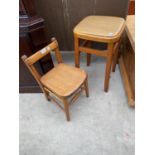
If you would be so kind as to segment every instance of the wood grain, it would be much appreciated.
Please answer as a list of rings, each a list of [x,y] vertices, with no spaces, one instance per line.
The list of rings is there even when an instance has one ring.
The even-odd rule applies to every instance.
[[[113,71],[115,69],[116,63],[118,46],[117,42],[119,42],[125,27],[125,21],[123,18],[106,16],[89,16],[85,18],[73,29],[74,35],[74,39],[75,59],[75,66],[78,67],[80,66],[80,52],[84,52],[87,53],[87,65],[91,64],[90,63],[90,54],[94,54],[101,57],[105,57],[107,59],[105,75],[104,86],[104,91],[107,92],[109,87],[109,80],[110,78],[111,66],[114,59]],[[93,49],[93,48],[89,46],[88,48],[87,43],[88,42],[100,42],[108,44],[108,49],[106,50],[101,50]],[[82,44],[80,46],[79,42],[80,38],[84,40]],[[114,49],[114,45],[116,45],[115,47]]]
[[[82,70],[65,64],[61,63],[56,66],[50,71],[44,75],[42,76],[40,80],[43,85],[56,94],[60,97],[66,97],[72,95],[83,83],[86,79],[87,75],[86,75],[85,71]]]
[[[81,93],[84,89],[86,93],[87,98],[89,95],[87,79],[87,73],[83,70],[62,63],[62,58],[59,50],[58,43],[56,39],[52,39],[52,43],[51,43],[42,49],[32,55],[33,56],[27,57],[28,56],[24,55],[21,57],[23,61],[34,77],[39,85],[45,96],[48,101],[50,100],[56,103],[61,109],[65,111],[67,121],[70,121],[69,109],[69,105],[68,98],[72,97],[71,102],[72,102],[80,96],[77,93],[78,90],[81,95]],[[56,66],[45,74],[41,76],[35,67],[34,64],[48,54],[51,50],[54,51],[58,62],[58,65]],[[55,98],[59,99],[60,103]],[[61,104],[62,102],[63,106],[62,108]]]
[[[133,50],[135,50],[135,15],[128,15],[126,21],[126,25],[125,29],[129,39],[132,46]]]
[[[128,74],[124,65],[124,63],[122,57],[120,57],[119,62],[120,66],[119,64],[121,72],[121,73],[124,83],[125,88],[127,95],[128,99],[128,103],[130,106],[134,106],[135,105],[134,96],[131,86],[129,78],[127,74]]]

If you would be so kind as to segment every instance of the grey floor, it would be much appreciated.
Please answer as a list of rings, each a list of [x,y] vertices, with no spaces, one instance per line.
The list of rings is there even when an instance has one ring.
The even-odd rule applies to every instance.
[[[103,86],[105,67],[105,60],[93,55],[91,66],[87,68],[85,61],[85,53],[81,57],[81,68],[85,69],[88,73],[89,79],[90,98],[86,98],[84,94],[70,107],[71,122],[66,122],[64,113],[55,105],[45,100],[43,94],[20,94],[19,96],[20,106],[19,104],[20,112],[20,118],[19,122],[20,128],[20,155],[134,155],[135,149],[134,137],[135,127],[135,110],[128,106],[124,89],[118,66],[117,65],[116,72],[111,74],[109,92],[105,93],[103,90]],[[74,65],[74,58],[72,53],[64,53],[63,58],[64,62],[69,64]]]

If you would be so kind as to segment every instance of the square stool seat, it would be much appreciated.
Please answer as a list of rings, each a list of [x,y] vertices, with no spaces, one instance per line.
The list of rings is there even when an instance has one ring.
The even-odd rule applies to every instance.
[[[104,91],[107,92],[109,87],[109,83],[111,68],[114,73],[118,58],[118,50],[120,45],[121,39],[125,26],[125,21],[124,19],[120,17],[108,16],[96,16],[92,15],[94,16],[88,16],[85,18],[78,24],[75,27],[73,31],[74,33],[74,40],[75,60],[75,65],[76,67],[80,67],[80,53],[83,52],[87,54],[87,66],[89,66],[91,61],[91,55],[94,54],[101,57],[105,57],[107,59],[106,64],[105,74],[104,87]],[[102,50],[95,49],[92,45],[93,42],[98,42],[107,44],[107,48]]]
[[[85,18],[74,28],[74,34],[85,36],[93,37],[98,38],[104,38],[108,39],[118,38],[121,34],[124,29],[125,24],[125,20],[124,19],[120,17],[106,16],[89,16]]]

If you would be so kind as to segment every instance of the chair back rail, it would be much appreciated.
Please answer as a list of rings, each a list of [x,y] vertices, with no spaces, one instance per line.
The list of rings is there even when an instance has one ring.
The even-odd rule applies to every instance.
[[[52,51],[54,51],[56,56],[57,62],[60,63],[62,62],[62,58],[59,50],[58,43],[55,39],[54,41],[42,49],[37,52],[31,56],[24,60],[28,65],[32,65],[41,59]]]
[[[30,71],[31,73],[38,83],[44,93],[44,91],[43,86],[41,82],[40,81],[41,76],[35,67],[34,64],[48,54],[52,51],[55,52],[56,58],[58,63],[62,63],[62,57],[60,52],[59,49],[58,43],[56,39],[54,38],[51,39],[52,42],[46,46],[42,49],[38,51],[29,57],[28,57],[25,55],[24,55],[21,57],[24,62]]]
[[[53,41],[42,49],[38,51],[29,57],[28,57],[25,55],[24,55],[21,57],[22,59],[37,81],[40,80],[41,76],[36,69],[34,65],[34,64],[48,54],[52,51],[55,52],[56,58],[58,63],[62,63],[62,57],[60,52],[59,49],[58,43],[56,39],[54,38],[50,39]]]

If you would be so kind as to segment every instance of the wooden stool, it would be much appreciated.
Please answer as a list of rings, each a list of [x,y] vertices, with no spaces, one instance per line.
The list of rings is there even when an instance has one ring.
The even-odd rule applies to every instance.
[[[105,75],[104,90],[104,91],[108,92],[109,83],[110,73],[112,62],[113,62],[112,70],[115,71],[115,67],[117,62],[118,48],[121,36],[124,30],[125,26],[125,21],[124,19],[119,17],[101,16],[89,16],[85,18],[74,28],[74,37],[75,57],[75,65],[76,67],[80,67],[80,52],[84,52],[87,53],[87,64],[89,67],[91,59],[91,54],[95,54],[102,57],[106,57],[107,59]],[[91,47],[91,43],[92,41],[106,43],[108,44],[107,49],[108,50],[102,50],[92,49]],[[84,40],[80,46],[80,39]]]

